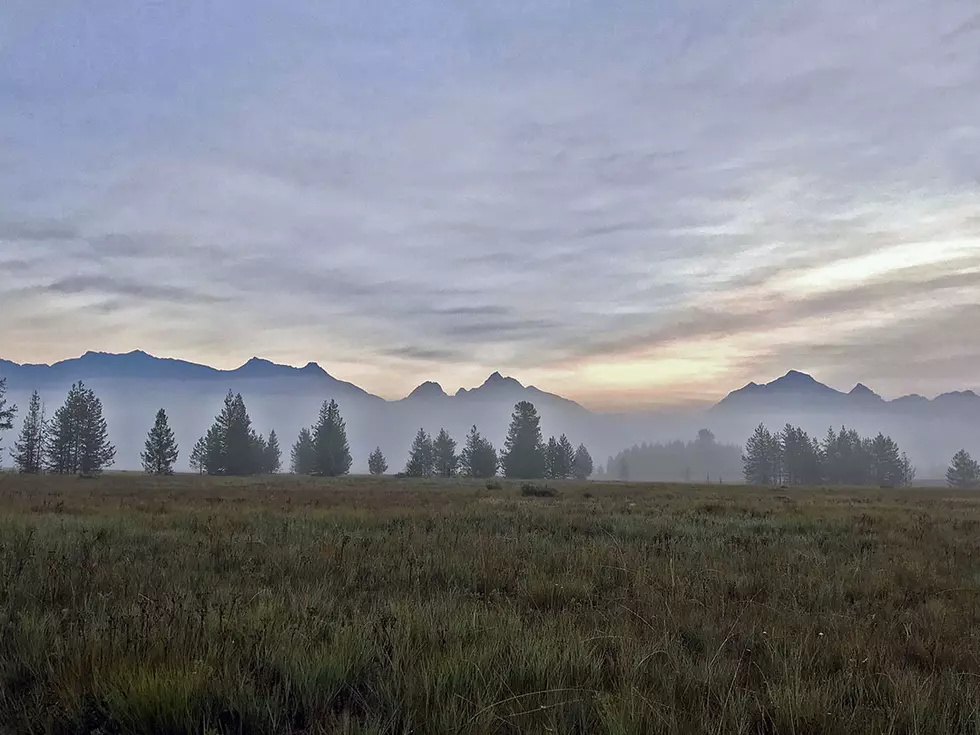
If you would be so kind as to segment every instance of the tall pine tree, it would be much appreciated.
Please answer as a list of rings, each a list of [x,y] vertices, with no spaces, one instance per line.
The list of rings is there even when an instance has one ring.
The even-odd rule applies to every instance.
[[[334,477],[348,474],[352,463],[352,459],[346,434],[346,425],[340,414],[338,405],[334,399],[323,403],[317,423],[313,431],[315,462],[314,473],[321,476]]]
[[[281,456],[282,454],[277,435],[275,430],[271,430],[265,448],[264,453],[263,472],[266,474],[276,474],[280,472],[282,461]]]
[[[85,476],[97,474],[114,463],[115,448],[109,441],[107,424],[103,416],[102,403],[91,389],[86,388],[81,381],[72,386],[63,405],[54,413],[48,434],[46,451],[48,466],[51,471],[61,474],[78,474]]]
[[[405,474],[410,477],[431,477],[435,470],[435,457],[433,441],[424,428],[420,428],[413,441],[410,451],[410,455],[405,468]]]
[[[546,465],[546,455],[540,425],[540,418],[534,405],[526,400],[516,404],[505,441],[502,463],[505,476],[510,478],[539,479],[545,477]]]
[[[174,465],[178,457],[179,451],[174,434],[170,427],[166,411],[162,408],[157,411],[153,427],[149,430],[144,450],[141,454],[141,459],[144,470],[147,474],[158,475],[172,475],[174,471]]]
[[[189,464],[192,471],[202,474],[205,472],[205,466],[207,450],[207,441],[205,437],[201,437],[196,441],[189,458]]]
[[[297,439],[291,450],[291,470],[294,474],[301,475],[310,475],[314,473],[316,465],[316,453],[313,436],[311,429],[305,427],[301,429]]]
[[[8,406],[6,396],[7,387],[6,386],[6,378],[0,378],[0,433],[13,428],[13,420],[16,414],[17,409],[16,405],[12,405]],[[1,449],[3,444],[0,444]]]
[[[39,393],[35,390],[32,394],[25,419],[19,438],[15,443],[11,454],[16,466],[21,473],[32,474],[40,474],[43,469],[46,428],[47,424]]]
[[[262,471],[264,445],[254,430],[244,401],[240,393],[234,393],[229,390],[224,400],[223,406],[204,439],[204,449],[203,466],[206,473],[210,475],[243,476],[255,475]]]
[[[456,451],[456,442],[443,427],[433,443],[434,474],[440,477],[449,478],[456,476],[459,464],[459,457]]]
[[[579,480],[587,480],[593,473],[594,468],[593,459],[584,444],[580,444],[575,453],[572,466],[572,472],[574,477]]]

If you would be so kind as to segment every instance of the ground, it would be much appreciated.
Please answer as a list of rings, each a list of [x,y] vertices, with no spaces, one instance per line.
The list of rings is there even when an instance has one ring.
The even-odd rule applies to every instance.
[[[524,497],[520,485],[357,478],[224,480],[185,476],[155,480],[121,473],[97,479],[0,477],[0,732],[209,733],[980,733],[980,495],[936,490],[785,489],[558,482],[555,497]]]

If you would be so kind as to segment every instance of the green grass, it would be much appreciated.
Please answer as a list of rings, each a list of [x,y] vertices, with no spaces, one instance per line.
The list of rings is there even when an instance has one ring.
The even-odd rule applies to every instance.
[[[108,475],[98,480],[0,477],[0,732],[50,733],[980,733],[980,496],[928,490],[774,490],[731,487],[554,483],[555,497],[526,497],[519,484],[451,483],[353,478],[333,481],[290,478],[231,480]]]

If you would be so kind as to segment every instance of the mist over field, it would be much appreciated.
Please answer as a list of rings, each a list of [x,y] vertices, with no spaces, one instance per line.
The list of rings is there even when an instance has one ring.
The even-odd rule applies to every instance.
[[[186,470],[190,448],[212,423],[228,390],[242,393],[256,430],[266,436],[273,428],[279,437],[288,467],[288,451],[301,428],[314,423],[322,401],[336,399],[345,420],[356,472],[367,472],[367,456],[377,445],[387,456],[391,473],[402,470],[415,432],[422,427],[433,435],[444,427],[460,442],[473,424],[500,448],[516,402],[529,399],[539,409],[544,436],[566,434],[574,444],[585,443],[599,467],[608,457],[635,444],[694,440],[700,428],[711,429],[717,441],[742,445],[760,421],[778,432],[787,422],[800,426],[819,439],[832,427],[847,426],[871,437],[880,432],[893,436],[917,467],[920,482],[940,480],[951,457],[959,448],[980,446],[980,398],[971,392],[941,395],[933,400],[914,395],[887,402],[862,384],[847,393],[836,391],[799,372],[792,372],[764,386],[750,385],[735,391],[715,406],[611,413],[591,411],[567,399],[495,372],[480,385],[449,395],[436,383],[425,382],[403,399],[388,401],[331,376],[316,364],[299,369],[254,359],[235,371],[219,371],[199,365],[159,360],[140,352],[126,355],[91,354],[50,367],[22,366],[0,362],[0,377],[8,377],[10,400],[22,408],[15,431],[32,390],[40,390],[49,415],[59,406],[72,382],[82,380],[102,398],[111,439],[117,448],[116,469],[140,469],[139,454],[157,409],[166,409],[182,451],[177,467]],[[679,479],[663,473],[630,479]],[[7,447],[16,431],[7,433]],[[729,473],[729,483],[741,479]]]

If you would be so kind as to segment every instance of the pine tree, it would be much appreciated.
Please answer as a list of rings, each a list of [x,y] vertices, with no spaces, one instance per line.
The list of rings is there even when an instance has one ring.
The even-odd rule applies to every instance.
[[[271,430],[265,448],[264,453],[263,472],[266,474],[276,474],[280,472],[281,468],[281,450],[275,430]]]
[[[179,451],[174,434],[170,427],[166,411],[162,408],[157,412],[153,427],[149,430],[144,450],[141,454],[141,459],[144,470],[147,474],[158,475],[172,475],[174,471],[173,467],[178,457]]]
[[[15,443],[11,455],[17,468],[21,473],[32,474],[39,474],[43,471],[45,440],[47,423],[45,418],[43,405],[36,389],[32,394],[23,426],[19,438]]]
[[[546,469],[545,447],[543,442],[539,416],[533,404],[523,400],[515,406],[505,442],[502,464],[505,476],[510,478],[533,479],[540,479],[544,477]]]
[[[258,474],[262,468],[264,442],[260,442],[254,430],[244,401],[240,393],[236,394],[229,390],[224,400],[223,408],[216,418],[205,439],[206,448],[204,460],[204,468],[208,475],[246,476]]]
[[[573,468],[575,457],[575,450],[571,443],[564,433],[558,438],[556,460],[553,466],[553,476],[557,479],[567,479],[573,476]]]
[[[338,405],[334,399],[322,404],[317,424],[313,431],[315,454],[315,464],[314,473],[321,476],[334,477],[348,474],[352,463],[352,459],[346,434],[346,425],[341,417]]]
[[[439,477],[450,478],[456,475],[459,464],[459,457],[456,451],[457,443],[444,428],[442,428],[433,443],[434,474]]]
[[[88,476],[96,474],[114,463],[115,447],[109,442],[107,425],[102,413],[102,404],[92,390],[85,388],[81,381],[72,386],[63,406],[57,410],[51,422],[46,451],[49,470],[61,474],[77,474]]]
[[[545,467],[544,476],[549,479],[555,479],[555,472],[558,461],[558,443],[556,437],[550,436],[545,449]]]
[[[435,469],[435,453],[432,439],[424,429],[420,428],[416,435],[410,450],[410,455],[405,470],[405,474],[410,477],[431,477]]]
[[[575,453],[572,465],[572,473],[575,478],[579,480],[587,480],[593,473],[594,467],[592,458],[584,444],[580,444]]]
[[[900,459],[901,467],[902,485],[907,487],[912,485],[914,483],[916,476],[916,468],[911,463],[907,455],[903,452]]]
[[[189,465],[192,471],[198,472],[199,474],[203,474],[205,470],[205,459],[207,452],[207,443],[205,437],[201,437],[195,444],[189,458]]]
[[[460,454],[460,471],[464,476],[478,478],[490,478],[496,476],[499,465],[499,460],[496,450],[491,442],[482,437],[474,424],[469,433],[463,450]]]
[[[954,455],[951,465],[947,471],[946,476],[947,483],[951,488],[962,489],[970,489],[980,487],[980,465],[964,448]]]
[[[309,428],[303,427],[300,432],[296,442],[293,446],[291,452],[291,470],[294,474],[301,475],[309,475],[314,473],[316,465],[316,450],[312,432]]]
[[[13,422],[17,409],[16,405],[7,406],[6,391],[6,378],[0,378],[0,433],[13,428]],[[1,449],[3,444],[0,444]]]
[[[781,474],[780,465],[780,459],[781,449],[779,437],[772,435],[764,425],[760,424],[746,443],[745,452],[743,456],[743,472],[746,482],[750,484],[772,484],[778,482]]]
[[[369,455],[368,464],[370,474],[377,476],[383,475],[387,472],[388,464],[380,447],[376,447],[376,449]]]

